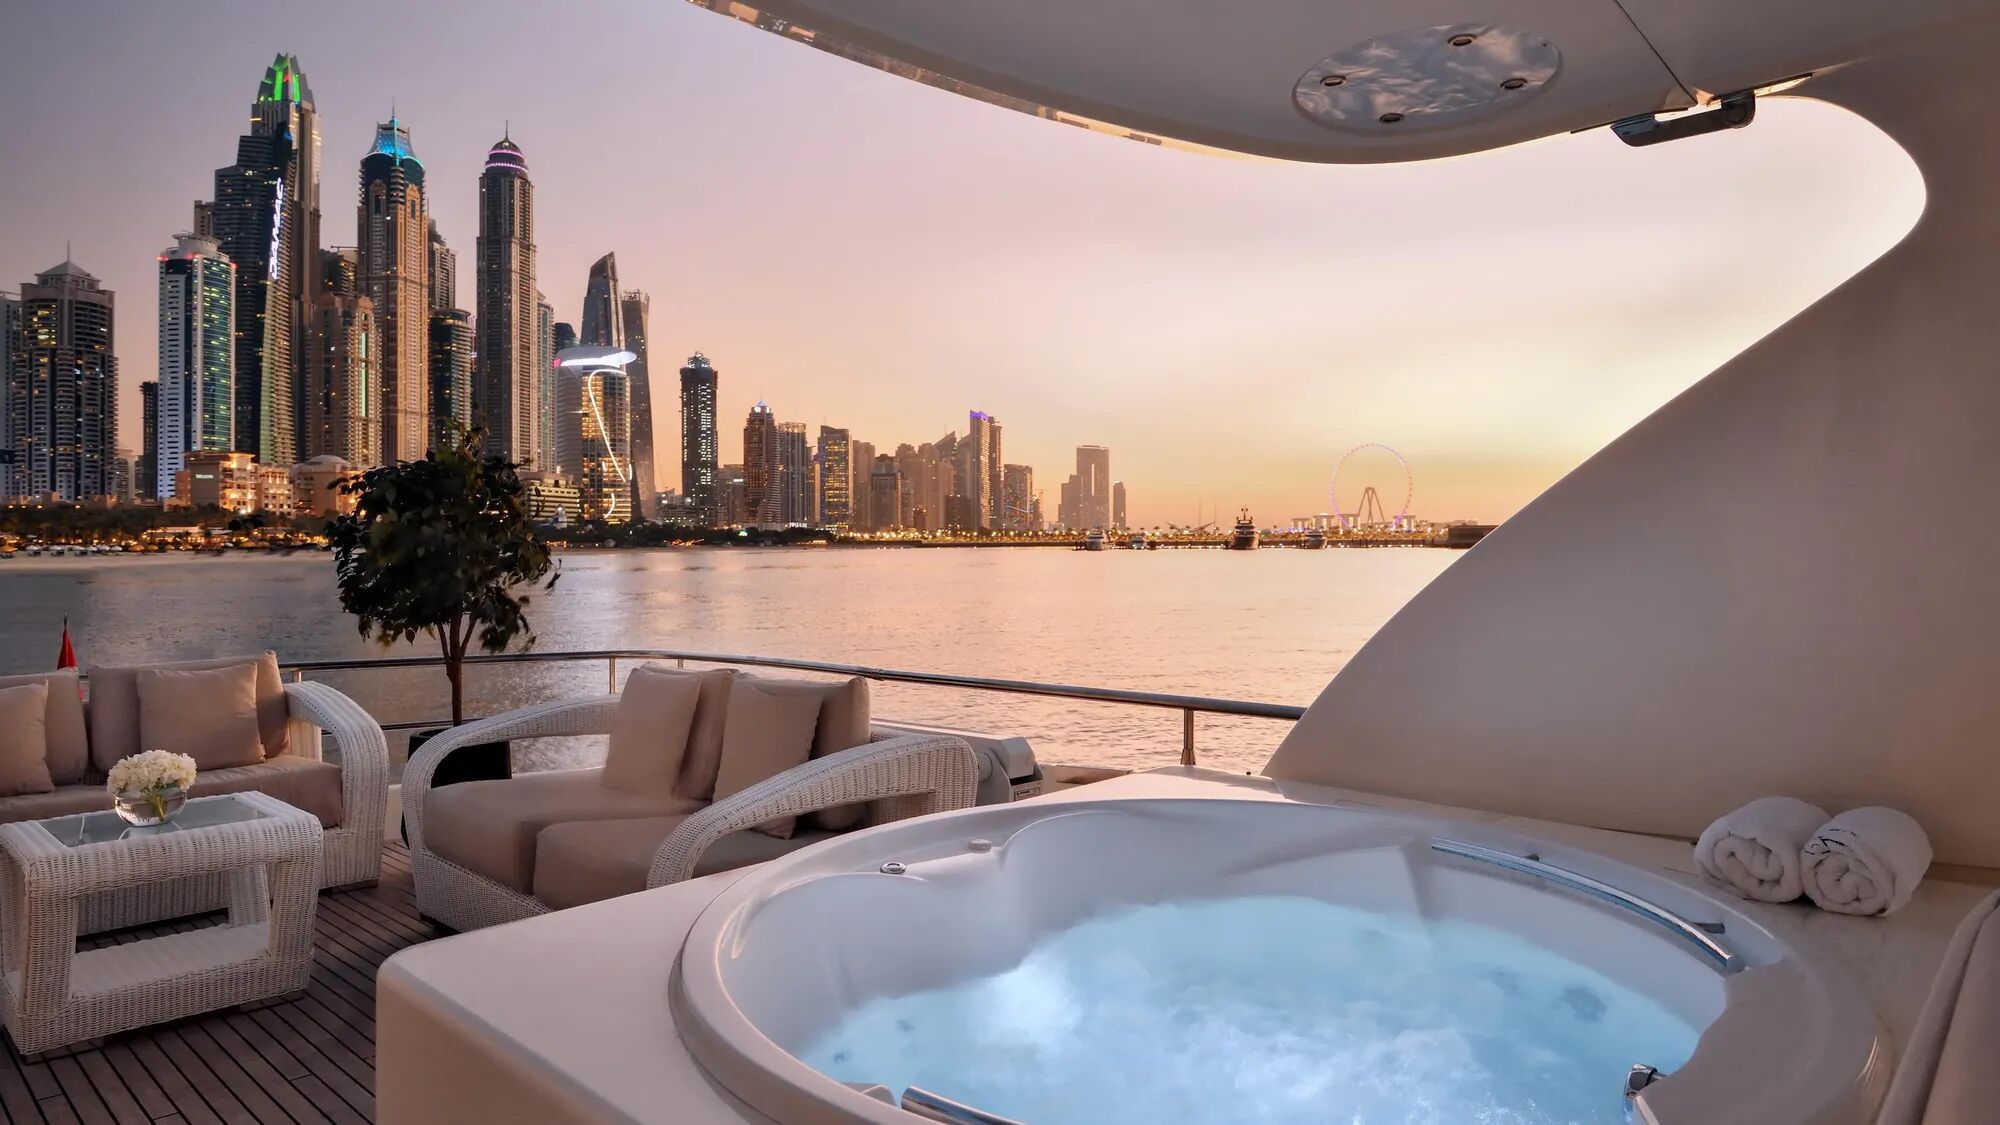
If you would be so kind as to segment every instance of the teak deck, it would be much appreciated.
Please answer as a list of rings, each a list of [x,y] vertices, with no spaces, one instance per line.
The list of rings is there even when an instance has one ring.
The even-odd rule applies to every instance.
[[[435,936],[417,917],[407,852],[399,845],[385,845],[380,883],[375,887],[320,895],[311,984],[302,998],[228,1010],[110,1037],[102,1046],[42,1062],[26,1063],[9,1047],[0,1050],[0,1119],[10,1123],[58,1125],[193,1125],[251,1122],[275,1125],[366,1124],[373,1121],[375,973],[381,962],[398,950]],[[207,920],[193,920],[86,940],[85,945],[125,942],[164,931],[196,928]]]

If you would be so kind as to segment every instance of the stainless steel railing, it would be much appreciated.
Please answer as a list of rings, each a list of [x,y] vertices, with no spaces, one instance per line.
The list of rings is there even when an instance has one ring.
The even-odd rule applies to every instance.
[[[633,648],[468,655],[466,662],[471,665],[606,662],[608,690],[617,691],[619,660],[672,660],[683,666],[689,663],[773,668],[845,676],[858,676],[878,681],[1066,699],[1179,711],[1182,716],[1181,765],[1196,765],[1196,715],[1209,714],[1297,721],[1306,708],[1290,705],[1155,692],[903,670],[833,662],[681,650]],[[314,672],[433,667],[443,665],[441,656],[370,658],[287,662],[282,668],[297,677]],[[383,724],[385,730],[400,731],[432,728],[450,723],[448,719]]]

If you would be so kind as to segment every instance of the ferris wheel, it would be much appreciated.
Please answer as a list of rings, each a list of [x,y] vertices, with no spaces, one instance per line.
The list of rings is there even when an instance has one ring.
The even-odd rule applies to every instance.
[[[1359,526],[1384,526],[1401,529],[1410,519],[1410,510],[1414,492],[1414,481],[1407,462],[1393,447],[1380,443],[1365,443],[1349,449],[1336,465],[1329,486],[1329,500],[1332,512],[1344,528],[1352,530]],[[1393,458],[1401,474],[1401,502],[1392,515],[1381,491],[1374,482],[1363,482],[1351,516],[1340,500],[1343,470],[1354,476],[1348,465],[1357,455],[1371,450],[1382,452]],[[1383,485],[1390,495],[1394,494],[1396,484],[1393,480]]]

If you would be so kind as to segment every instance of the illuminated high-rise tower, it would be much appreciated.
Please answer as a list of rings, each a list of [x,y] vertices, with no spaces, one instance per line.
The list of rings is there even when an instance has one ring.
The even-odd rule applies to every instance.
[[[479,183],[476,372],[473,397],[474,419],[487,429],[486,448],[521,462],[551,464],[540,456],[551,453],[540,432],[544,421],[540,394],[546,382],[553,391],[550,365],[554,352],[542,357],[539,310],[544,307],[537,292],[534,229],[534,191],[523,152],[507,135],[490,149]]]
[[[623,293],[618,304],[625,349],[637,357],[627,365],[632,411],[632,446],[635,510],[642,517],[651,516],[657,489],[647,344],[650,299],[644,292],[634,290]]]
[[[694,509],[703,526],[718,527],[726,522],[719,482],[719,450],[716,409],[719,375],[706,356],[697,351],[680,370],[681,439],[682,443],[681,492]]]
[[[305,321],[318,291],[320,134],[311,91],[295,56],[280,54],[267,69],[252,107],[250,132],[239,138],[235,165],[216,170],[214,203],[196,210],[236,269],[234,448],[269,464],[292,464],[303,419],[297,386],[303,375]]]
[[[556,378],[554,372],[554,359],[556,352],[554,310],[539,289],[536,293],[536,340],[535,369],[532,381],[533,408],[535,415],[534,468],[552,472],[556,463],[556,423],[555,416]]]
[[[768,406],[760,400],[753,407],[746,420],[743,441],[744,502],[741,515],[743,523],[761,526],[776,526],[780,524],[784,505],[780,458],[778,425]]]
[[[819,432],[817,458],[818,464],[818,522],[821,527],[844,528],[853,523],[854,505],[854,462],[851,449],[851,432],[846,429],[822,425]]]
[[[18,303],[19,327],[12,365],[4,380],[6,435],[0,435],[0,449],[10,449],[14,497],[53,497],[69,503],[111,496],[117,438],[117,367],[114,344],[115,295],[72,261],[66,260],[22,286]]]
[[[164,500],[175,496],[175,477],[185,466],[185,454],[195,451],[228,452],[234,450],[234,322],[235,268],[213,239],[187,234],[158,256],[158,401],[152,455],[147,462],[155,476],[143,484],[142,492]]]
[[[411,147],[409,130],[393,117],[379,125],[370,151],[361,161],[358,218],[357,270],[362,292],[372,304],[378,350],[379,416],[383,430],[378,456],[386,464],[423,458],[430,432],[428,409],[430,386],[428,365],[429,303],[427,292],[429,229],[424,169]]]

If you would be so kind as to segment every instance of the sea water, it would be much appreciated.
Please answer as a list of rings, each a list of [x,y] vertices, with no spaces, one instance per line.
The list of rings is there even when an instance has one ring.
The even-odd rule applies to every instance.
[[[797,1053],[804,1061],[837,1080],[884,1084],[897,1093],[912,1085],[1033,1125],[1109,1122],[1356,1125],[1611,1125],[1623,1120],[1623,1080],[1636,1062],[1672,1071],[1689,1058],[1700,1031],[1639,992],[1507,931],[1460,921],[1428,921],[1293,897],[1249,897],[1129,908],[1053,935],[1009,971],[940,989],[868,1002]]]

